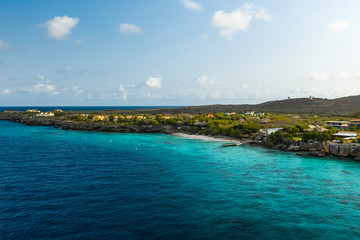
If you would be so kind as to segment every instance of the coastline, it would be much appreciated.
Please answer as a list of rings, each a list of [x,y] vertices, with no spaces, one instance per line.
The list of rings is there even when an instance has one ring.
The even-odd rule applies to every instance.
[[[0,115],[0,120],[4,120],[12,122],[35,126],[51,126],[68,130],[92,131],[107,132],[141,133],[161,133],[189,139],[208,141],[215,141],[225,143],[229,143],[229,146],[234,146],[244,144],[250,144],[256,146],[270,149],[274,149],[282,151],[298,153],[299,156],[303,156],[307,155],[319,157],[323,157],[328,156],[348,158],[356,161],[360,161],[360,144],[356,143],[344,144],[346,143],[329,142],[325,143],[314,141],[305,142],[298,140],[286,141],[277,145],[269,145],[267,141],[263,141],[251,138],[244,138],[238,139],[220,135],[215,135],[194,133],[190,127],[185,125],[155,124],[145,125],[129,124],[124,126],[113,124],[105,124],[93,122],[75,122],[60,118],[42,118],[25,116],[22,114],[8,114],[6,115]]]
[[[228,143],[243,144],[244,142],[244,141],[237,139],[224,136],[212,136],[202,135],[198,135],[183,133],[173,133],[172,136],[176,136],[177,137],[190,139],[208,141],[217,142]]]

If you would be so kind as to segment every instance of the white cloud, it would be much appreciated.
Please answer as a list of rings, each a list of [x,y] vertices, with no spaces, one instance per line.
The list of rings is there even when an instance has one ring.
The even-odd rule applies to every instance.
[[[252,6],[257,10],[254,10],[252,14],[254,15],[256,19],[260,19],[266,21],[266,22],[270,22],[272,18],[271,19],[271,15],[267,13],[267,10],[263,7],[256,7]]]
[[[355,73],[355,77],[356,79],[360,79],[360,73]]]
[[[307,80],[318,81],[322,81],[329,80],[330,78],[330,76],[326,73],[325,72],[321,73],[315,72],[311,72],[313,73],[309,73],[306,77]]]
[[[37,93],[50,93],[57,94],[55,86],[50,84],[52,82],[48,79],[46,79],[45,75],[37,74],[36,79],[37,77],[38,83],[33,85],[28,89],[23,89],[24,92]]]
[[[348,22],[343,20],[338,20],[332,23],[328,24],[327,28],[329,32],[334,33],[336,33],[347,30],[348,26]]]
[[[192,10],[201,11],[203,9],[201,5],[198,3],[194,1],[190,0],[180,0],[180,3],[185,7]]]
[[[84,92],[84,90],[83,89],[79,89],[78,86],[73,86],[72,91],[73,89],[73,92],[77,95],[83,94]]]
[[[56,89],[54,85],[46,84],[42,83],[38,83],[38,84],[33,85],[29,90],[28,92],[35,93],[54,93]]]
[[[70,35],[73,28],[78,24],[79,20],[79,18],[74,18],[66,16],[56,16],[52,19],[47,21],[43,26],[47,28],[48,32],[48,36],[55,39],[65,39]]]
[[[215,27],[219,28],[223,28],[219,33],[220,36],[228,38],[229,40],[232,39],[232,34],[240,30],[247,30],[251,21],[252,17],[246,13],[245,13],[240,9],[239,9],[229,13],[227,13],[221,10],[215,12],[212,18],[212,23]]]
[[[133,34],[140,33],[142,32],[142,28],[140,26],[133,24],[125,23],[121,23],[119,27],[120,33],[127,34]]]
[[[271,20],[271,16],[267,13],[266,9],[260,6],[256,6],[252,4],[245,3],[242,7],[231,12],[226,12],[222,10],[216,11],[213,15],[211,22],[213,26],[221,29],[219,35],[228,39],[228,40],[232,40],[232,35],[240,30],[244,31],[248,29],[253,18],[263,20],[267,22]]]
[[[122,85],[120,85],[119,88],[119,90],[121,94],[123,99],[126,100],[127,100],[127,98],[128,90]]]
[[[12,50],[12,48],[9,44],[4,41],[0,39],[0,50],[9,51],[7,50]]]
[[[245,89],[249,87],[248,86],[247,84],[243,84],[242,87],[243,88]]]
[[[1,92],[5,95],[7,95],[11,94],[11,90],[10,89],[6,89]]]
[[[146,84],[148,87],[155,88],[162,88],[162,79],[159,77],[149,77],[147,81],[146,80]]]
[[[206,87],[210,85],[214,85],[214,80],[210,80],[207,76],[204,75],[202,76],[201,77],[197,79],[197,83],[204,87]]]

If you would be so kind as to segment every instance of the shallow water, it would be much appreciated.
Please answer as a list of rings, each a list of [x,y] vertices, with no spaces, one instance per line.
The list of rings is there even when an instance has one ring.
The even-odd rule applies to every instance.
[[[221,148],[222,143],[189,139],[159,134],[132,134],[68,131],[47,127],[33,127],[0,120],[0,239],[248,239],[354,239],[360,237],[359,225],[360,221],[360,163],[332,158],[313,158],[248,146]]]

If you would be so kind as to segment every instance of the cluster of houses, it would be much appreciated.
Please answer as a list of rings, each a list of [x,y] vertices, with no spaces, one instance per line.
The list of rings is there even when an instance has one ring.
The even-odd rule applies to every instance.
[[[349,121],[329,121],[323,126],[328,127],[334,127],[340,130],[339,132],[332,136],[341,138],[345,140],[347,139],[349,140],[358,138],[357,132],[350,131],[352,126],[360,127],[360,118],[356,119],[353,119]],[[259,118],[258,124],[266,124],[270,123],[270,119],[262,116],[265,116],[265,113],[261,112],[249,111],[245,111],[241,113],[244,116],[255,117]],[[27,109],[26,112],[31,113],[36,113],[36,116],[47,117],[54,117],[56,112],[64,112],[60,109],[55,109],[54,111],[46,112],[42,112],[36,109]],[[125,119],[129,121],[134,120],[144,120],[147,118],[144,116],[129,115],[125,116],[118,116],[114,116],[112,121],[115,122]],[[310,125],[310,128],[303,131],[307,132],[314,131],[320,132],[324,132],[328,130],[323,127],[316,125]],[[94,115],[92,120],[97,121],[104,121],[109,120],[109,116],[103,115]],[[268,128],[270,129],[260,130],[263,134],[269,135],[281,129],[282,128]],[[207,122],[197,120],[194,124],[194,126],[205,128],[208,126]],[[232,116],[238,114],[235,112],[228,112],[223,114],[226,116]],[[205,116],[208,118],[215,118],[214,113],[210,113]],[[237,121],[241,124],[247,121],[243,118],[241,118]],[[160,118],[165,120],[172,118],[169,116],[163,116]],[[88,118],[89,114],[78,114],[83,117]],[[189,118],[192,118],[191,114]]]
[[[353,119],[349,121],[328,121],[325,125],[325,126],[329,126],[334,127],[338,129],[349,129],[353,126],[360,127],[360,119]]]
[[[26,112],[31,113],[39,113],[42,111],[35,109],[27,109]]]
[[[39,112],[41,113],[37,113],[36,116],[47,117],[51,117],[55,116],[55,113],[53,112]]]
[[[134,115],[121,116],[115,115],[117,116],[114,116],[112,121],[114,122],[118,122],[119,120],[123,120],[125,119],[130,121],[131,120],[143,120],[147,118],[144,116],[132,116]],[[92,120],[97,121],[102,121],[109,120],[109,116],[101,115],[94,115],[92,118]],[[87,114],[79,114],[82,116],[86,118],[90,115]],[[164,119],[168,119],[170,117],[163,117]]]
[[[45,117],[51,117],[55,116],[55,113],[57,112],[59,113],[64,111],[61,109],[55,109],[54,111],[44,112],[39,111],[41,110],[33,109],[27,109],[26,112],[29,113],[36,113],[36,116]]]
[[[357,139],[358,137],[358,133],[353,131],[349,131],[352,126],[355,126],[360,127],[360,119],[352,119],[354,120],[346,121],[328,121],[325,125],[325,127],[334,127],[338,129],[340,131],[337,133],[333,134],[333,138],[334,137],[342,138],[344,140],[348,140]],[[309,128],[304,130],[304,132],[309,132],[316,131],[321,133],[326,131],[329,129],[320,126],[318,125],[310,125]],[[266,135],[271,135],[269,134],[274,133],[283,128],[270,128],[265,130],[261,129],[260,132],[266,133]]]
[[[335,137],[339,137],[344,139],[345,140],[357,139],[358,137],[358,136],[357,132],[349,131],[344,131],[346,130],[350,130],[352,126],[359,127],[360,127],[360,119],[353,119],[349,121],[329,121],[324,125],[327,126],[334,127],[340,130],[344,130],[339,132],[332,135]]]
[[[260,117],[265,115],[265,113],[261,112],[249,111],[245,111],[242,113],[242,115],[247,116],[249,116]]]

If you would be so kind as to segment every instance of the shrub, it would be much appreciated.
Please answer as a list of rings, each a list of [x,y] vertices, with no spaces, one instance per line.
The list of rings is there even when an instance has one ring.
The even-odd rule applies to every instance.
[[[274,133],[270,134],[269,139],[269,141],[273,144],[278,144],[288,142],[293,140],[293,136],[290,133],[282,131],[277,131]]]
[[[304,133],[302,137],[302,141],[307,142],[310,140],[315,140],[321,142],[329,141],[330,140],[332,136],[331,131],[327,131],[322,133],[316,132],[318,131],[314,131],[312,132],[308,132]]]
[[[89,114],[88,117],[89,120],[93,119],[95,115],[96,114]]]

